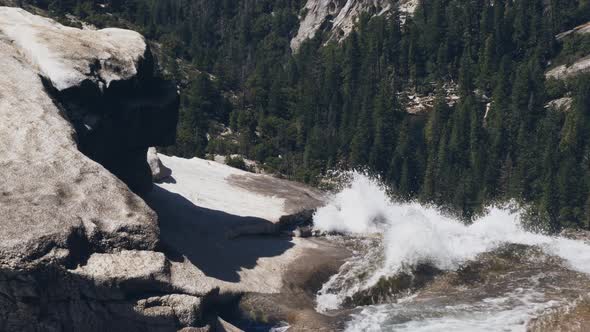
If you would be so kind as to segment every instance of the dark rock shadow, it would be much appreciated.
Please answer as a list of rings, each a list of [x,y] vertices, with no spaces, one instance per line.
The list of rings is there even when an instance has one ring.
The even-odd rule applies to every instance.
[[[176,179],[171,175],[170,175],[156,182],[157,183],[175,184],[177,183]]]
[[[293,246],[288,236],[263,236],[257,235],[233,237],[237,230],[246,229],[248,234],[253,234],[253,229],[270,230],[277,228],[274,224],[261,218],[236,216],[221,211],[211,210],[197,206],[182,196],[154,185],[154,189],[146,198],[146,202],[158,213],[161,232],[161,240],[164,249],[174,260],[184,256],[208,276],[228,282],[240,282],[240,277],[238,273],[241,269],[251,269],[255,267],[258,259],[262,257],[274,257],[280,255]]]
[[[0,331],[20,331],[24,332],[43,331],[106,331],[119,332],[142,331],[158,332],[175,331],[182,328],[174,314],[148,315],[136,310],[137,302],[142,299],[166,294],[157,282],[147,281],[142,289],[127,289],[118,285],[98,285],[95,281],[79,275],[71,273],[59,266],[44,266],[30,270],[11,270],[0,267],[0,327]]]

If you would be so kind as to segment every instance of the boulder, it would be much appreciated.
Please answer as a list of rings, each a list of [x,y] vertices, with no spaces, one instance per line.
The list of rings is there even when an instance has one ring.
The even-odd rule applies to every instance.
[[[208,325],[204,327],[186,327],[178,331],[179,332],[214,332],[215,330],[213,329]]]
[[[151,170],[153,181],[158,183],[168,178],[172,175],[172,171],[164,165],[158,157],[156,148],[151,147],[148,151],[147,158]]]

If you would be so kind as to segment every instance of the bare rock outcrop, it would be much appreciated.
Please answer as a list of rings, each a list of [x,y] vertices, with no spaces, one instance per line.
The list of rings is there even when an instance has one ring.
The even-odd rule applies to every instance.
[[[586,73],[590,73],[590,55],[580,59],[576,61],[570,65],[560,65],[550,70],[545,74],[546,78],[550,79],[563,80],[567,79]]]
[[[571,97],[563,97],[561,98],[549,101],[545,106],[546,109],[549,109],[555,111],[567,112],[571,109],[573,102],[573,98]]]
[[[72,123],[77,135],[77,144],[82,152],[102,165],[122,180],[136,193],[143,194],[152,189],[151,173],[145,157],[149,146],[171,145],[174,141],[178,116],[179,97],[175,84],[155,76],[155,66],[152,55],[143,37],[135,31],[118,29],[84,30],[63,26],[49,19],[34,15],[20,9],[6,7],[0,10],[0,37],[18,52],[18,59],[27,63],[41,79],[44,89]]]
[[[557,35],[556,34],[556,39],[560,41],[569,36],[576,34],[584,35],[585,34],[590,34],[590,22],[586,23],[578,26],[573,29],[563,32]]]
[[[0,237],[0,264],[8,266],[31,266],[41,262],[75,262],[92,251],[108,251],[114,248],[133,248],[150,250],[156,247],[159,233],[156,216],[141,199],[129,191],[126,185],[98,164],[89,159],[79,151],[76,132],[43,83],[47,75],[19,43],[27,43],[31,48],[35,48],[35,26],[41,31],[49,30],[43,24],[49,24],[49,20],[32,15],[18,9],[1,7],[0,15],[0,164],[4,170],[0,176],[0,214],[2,218]],[[50,43],[52,47],[69,46],[63,43]],[[43,23],[36,26],[38,20]]]
[[[97,285],[107,287],[112,287],[125,291],[138,293],[147,292],[165,292],[169,291],[168,286],[170,283],[170,264],[163,253],[148,251],[123,251],[113,254],[105,254],[97,253],[92,255],[88,260],[85,265],[79,267],[71,272],[91,280]]]
[[[20,9],[0,7],[0,166],[3,170],[0,174],[0,331],[174,331],[186,326],[199,326],[203,291],[199,294],[187,293],[172,285],[170,261],[158,251],[160,232],[157,215],[132,190],[145,193],[151,185],[151,174],[146,158],[148,147],[173,142],[177,118],[178,96],[175,85],[156,77],[151,56],[142,36],[132,31],[113,29],[93,31],[65,27],[49,19],[33,15]]]
[[[321,31],[330,31],[330,39],[341,40],[348,36],[353,29],[359,17],[362,13],[368,13],[372,15],[383,15],[389,13],[393,8],[397,9],[404,15],[412,14],[415,9],[418,2],[415,0],[403,0],[399,1],[381,0],[308,0],[305,5],[300,16],[300,26],[297,35],[291,40],[291,49],[296,52],[305,40],[314,38],[317,33]]]
[[[146,316],[159,317],[166,317],[172,320],[177,319],[181,326],[191,326],[201,320],[201,308],[202,300],[198,297],[182,294],[169,294],[171,295],[158,296],[152,297],[138,301],[135,308]]]
[[[590,73],[590,54],[585,53],[580,56],[569,63],[559,65],[552,68],[545,73],[546,79],[565,80],[584,74]],[[590,22],[588,22],[572,29],[561,33],[555,36],[556,40],[560,42],[564,42],[576,35],[586,35],[590,34]]]

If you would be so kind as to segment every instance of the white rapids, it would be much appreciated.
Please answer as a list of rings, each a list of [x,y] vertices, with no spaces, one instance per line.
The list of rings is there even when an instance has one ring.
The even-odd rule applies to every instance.
[[[539,247],[545,254],[562,258],[568,269],[590,275],[590,245],[580,241],[528,232],[521,227],[521,212],[494,207],[489,208],[487,215],[469,225],[443,214],[439,210],[416,203],[396,203],[389,198],[384,187],[378,181],[360,173],[352,173],[349,185],[331,197],[329,204],[317,211],[314,217],[315,228],[320,231],[343,233],[365,239],[365,250],[343,266],[339,274],[332,277],[319,292],[317,298],[317,310],[323,312],[340,308],[345,298],[374,285],[383,277],[391,276],[422,263],[427,263],[445,271],[454,271],[483,253],[489,252],[507,244],[519,244]],[[354,314],[347,326],[347,331],[438,331],[445,330],[468,331],[484,331],[493,330],[519,331],[526,329],[526,322],[544,310],[555,305],[555,300],[543,299],[543,294],[532,287],[511,289],[478,302],[440,305],[422,302],[417,303],[410,298],[390,304],[368,306]],[[376,236],[383,239],[377,242],[369,240]]]
[[[366,332],[389,331],[435,332],[442,331],[518,331],[525,330],[525,322],[546,310],[559,303],[552,300],[544,301],[542,294],[531,290],[520,289],[512,293],[501,297],[484,299],[480,304],[464,304],[440,306],[427,303],[414,303],[403,301],[399,303],[365,307],[359,314],[353,315],[353,320],[348,323],[346,331],[361,331]]]

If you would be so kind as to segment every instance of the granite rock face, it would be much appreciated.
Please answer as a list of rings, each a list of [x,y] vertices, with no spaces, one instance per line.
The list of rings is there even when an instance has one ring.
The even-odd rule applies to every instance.
[[[300,16],[300,26],[296,36],[291,40],[291,49],[296,52],[305,40],[314,38],[317,33],[321,31],[328,31],[331,40],[342,40],[349,35],[361,14],[366,13],[373,16],[385,15],[391,13],[392,9],[397,9],[403,15],[411,15],[414,11],[417,5],[418,1],[414,0],[398,0],[394,1],[388,0],[307,0]]]
[[[547,79],[565,80],[572,78],[576,76],[590,72],[590,55],[579,59],[569,66],[564,64],[556,67],[548,71],[545,75]]]
[[[545,73],[546,79],[563,80],[567,80],[585,74],[590,73],[590,54],[584,53],[570,63],[568,63],[559,65],[552,68]],[[586,35],[590,34],[590,22],[588,22],[568,31],[563,32],[555,36],[557,41],[563,43],[576,35]]]
[[[74,29],[16,8],[0,7],[0,166],[3,170],[0,174],[0,331],[174,331],[186,326],[199,326],[200,296],[178,292],[171,286],[170,261],[157,251],[160,233],[157,216],[129,187],[139,192],[147,191],[151,185],[151,174],[146,158],[148,146],[172,143],[177,116],[178,96],[174,84],[155,77],[153,62],[142,36],[132,31],[110,29],[94,31]]]
[[[83,30],[63,26],[49,19],[33,15],[23,10],[14,8],[3,8],[0,12],[0,37],[19,53],[18,59],[27,63],[41,79],[44,89],[57,107],[63,111],[76,131],[78,148],[85,154],[102,165],[122,180],[136,193],[143,194],[151,190],[151,173],[145,158],[148,147],[169,145],[174,143],[178,118],[179,95],[175,83],[157,78],[153,57],[142,36],[133,31],[119,29]]]
[[[128,187],[97,163],[89,159],[78,149],[77,134],[60,106],[44,86],[44,81],[49,79],[36,60],[20,47],[22,42],[35,49],[35,27],[46,33],[50,21],[13,8],[0,7],[0,164],[4,170],[0,176],[0,213],[2,217],[0,237],[0,264],[21,267],[48,262],[73,263],[89,255],[93,251],[107,252],[115,248],[151,250],[156,247],[159,234],[156,214],[138,197],[129,191]],[[52,47],[70,47],[62,39],[60,43],[50,43]],[[53,23],[58,29],[70,30]],[[76,42],[80,42],[79,38],[71,37]],[[47,55],[51,51],[43,50]]]

